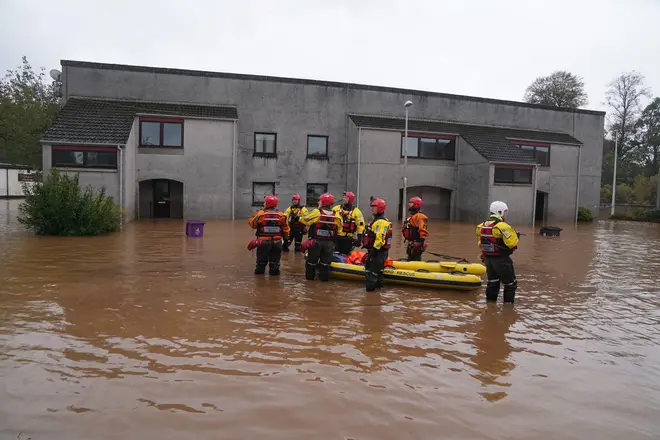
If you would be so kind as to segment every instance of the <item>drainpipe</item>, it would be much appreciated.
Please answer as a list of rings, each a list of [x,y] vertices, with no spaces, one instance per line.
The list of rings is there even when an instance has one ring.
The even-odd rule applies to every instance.
[[[581,160],[582,146],[579,147],[578,159],[577,178],[576,190],[575,213],[575,218],[574,220],[576,224],[578,219],[579,201],[580,178],[581,170]]]
[[[538,174],[539,164],[536,164],[534,170],[534,174],[533,197],[532,222],[532,228],[536,227],[535,226],[536,203],[537,198],[538,178]]]
[[[119,199],[120,211],[124,209],[123,196],[124,188],[123,190],[124,185],[124,181],[123,174],[124,176],[123,151],[121,145],[117,145],[119,156]],[[120,230],[122,230],[124,221],[124,215],[122,211],[121,215]]]
[[[360,200],[360,177],[361,155],[361,138],[362,128],[358,128],[358,140],[357,163],[357,202],[356,206],[359,206]]]
[[[236,160],[237,148],[236,141],[237,143],[236,125],[238,121],[234,120],[233,129],[233,141],[232,164],[232,220],[235,220],[235,195],[236,173]]]

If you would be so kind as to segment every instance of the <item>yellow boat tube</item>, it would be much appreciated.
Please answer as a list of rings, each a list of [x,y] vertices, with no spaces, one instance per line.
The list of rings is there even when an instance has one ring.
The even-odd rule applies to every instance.
[[[481,286],[482,282],[481,278],[475,274],[459,273],[427,272],[387,268],[383,271],[385,283],[399,284],[437,289],[466,290],[472,290],[477,289]],[[333,262],[330,265],[329,275],[335,278],[364,281],[365,277],[365,270],[364,266]]]
[[[486,268],[483,264],[473,263],[462,263],[450,261],[441,261],[437,262],[425,261],[406,261],[392,260],[393,268],[410,271],[416,271],[421,270],[431,272],[456,273],[461,273],[478,275],[482,275],[486,273]]]

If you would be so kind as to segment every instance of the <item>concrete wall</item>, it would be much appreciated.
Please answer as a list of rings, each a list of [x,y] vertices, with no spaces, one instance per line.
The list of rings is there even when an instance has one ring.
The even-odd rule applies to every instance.
[[[457,147],[457,183],[455,214],[455,219],[465,222],[479,223],[488,217],[489,197],[489,186],[492,181],[490,175],[490,166],[487,160],[476,151],[464,139],[460,138]]]
[[[184,149],[148,149],[138,148],[136,159],[137,165],[137,178],[139,182],[155,179],[168,179],[183,182],[183,216],[187,218],[214,219],[226,219],[231,217],[232,160],[233,142],[233,122],[213,120],[186,119],[184,123]],[[140,218],[145,208],[143,200],[146,191],[142,188],[140,192]],[[262,169],[259,178],[267,173],[268,169]],[[237,196],[245,197],[246,194],[237,192]]]
[[[346,113],[356,113],[403,116],[402,103],[409,99],[415,103],[410,111],[410,118],[453,120],[464,122],[558,131],[571,134],[584,142],[580,205],[592,207],[598,206],[604,117],[599,114],[581,114],[551,110],[492,100],[476,99],[446,95],[424,95],[413,92],[358,89],[350,86],[297,84],[293,82],[271,81],[162,73],[102,69],[87,67],[63,66],[65,95],[105,97],[237,105],[240,115],[238,168],[237,215],[242,218],[251,212],[251,189],[253,177],[263,174],[279,182],[277,191],[281,199],[289,198],[295,192],[304,192],[306,178],[316,182],[327,180],[331,193],[341,194],[349,180],[345,170],[351,169],[347,154],[349,131]],[[254,131],[272,131],[278,134],[278,157],[274,159],[254,159],[252,155]],[[326,164],[308,163],[306,157],[306,134],[321,134],[330,136],[329,160]],[[367,180],[363,172],[360,180]],[[361,208],[365,198],[361,195]]]
[[[490,184],[489,191],[489,203],[496,200],[505,202],[508,206],[509,210],[507,220],[511,225],[532,226],[532,215],[534,211],[534,204],[536,193],[534,190],[534,184],[507,184],[493,183],[495,166],[491,164],[489,172],[489,180]],[[484,216],[488,216],[488,203]],[[534,182],[534,173],[532,176],[532,182]]]
[[[538,171],[538,185],[537,190],[548,193],[547,213],[546,216],[548,222],[557,221],[571,221],[575,219],[576,205],[576,196],[577,174],[579,147],[553,144],[550,150],[550,167],[540,167]]]
[[[134,121],[132,129],[123,152],[123,172],[124,176],[123,201],[124,210],[128,213],[124,216],[124,221],[128,222],[136,218],[138,188],[137,185],[136,148],[139,131],[137,121]]]

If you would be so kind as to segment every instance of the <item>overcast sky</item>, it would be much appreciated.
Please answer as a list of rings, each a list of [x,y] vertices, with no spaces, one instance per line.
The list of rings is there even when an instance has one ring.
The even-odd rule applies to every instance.
[[[24,54],[34,67],[59,68],[62,59],[297,77],[381,85],[522,101],[525,88],[537,77],[561,68],[584,77],[589,100],[587,108],[604,110],[604,92],[608,82],[623,71],[636,70],[644,74],[653,94],[660,96],[660,0],[407,0],[197,0],[115,0],[107,2],[88,0],[0,0],[0,72],[19,65]]]

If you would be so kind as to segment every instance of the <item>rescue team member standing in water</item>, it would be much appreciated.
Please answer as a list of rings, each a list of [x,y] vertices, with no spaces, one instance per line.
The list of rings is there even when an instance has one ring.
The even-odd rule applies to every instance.
[[[503,283],[503,302],[508,303],[513,303],[517,286],[517,282],[513,262],[510,256],[517,247],[519,240],[519,234],[505,221],[508,211],[508,207],[504,202],[494,201],[490,206],[490,219],[477,226],[476,233],[482,253],[482,259],[486,266],[488,279],[486,289],[486,301],[496,301],[499,293],[500,283]]]
[[[381,199],[374,199],[371,203],[372,214],[374,217],[370,224],[366,227],[365,235],[363,241],[363,247],[368,250],[367,258],[365,268],[366,277],[365,278],[366,290],[369,291],[384,287],[384,279],[383,272],[391,245],[392,235],[392,226],[390,222],[384,215],[386,208],[386,202]]]
[[[314,209],[305,216],[301,218],[302,223],[309,227],[309,240],[302,244],[302,251],[307,250],[307,254],[305,275],[307,280],[314,280],[317,268],[320,281],[328,281],[329,275],[329,268],[334,248],[334,240],[337,230],[339,229],[341,220],[337,212],[331,208],[334,203],[334,197],[330,193],[325,193],[320,196],[318,207]]]
[[[423,202],[421,198],[417,197],[412,197],[409,201],[408,205],[410,214],[404,222],[402,230],[404,241],[408,241],[407,252],[408,261],[421,261],[421,257],[425,247],[425,240],[429,235],[427,227],[428,222],[428,218],[421,210]]]
[[[255,274],[264,274],[266,265],[269,264],[269,274],[275,276],[280,274],[280,262],[282,250],[282,239],[290,234],[290,229],[287,223],[285,214],[277,209],[278,199],[273,195],[267,195],[264,200],[264,208],[257,211],[253,215],[247,222],[256,232],[257,239],[252,241],[248,246],[249,250],[257,247],[257,256]]]
[[[362,237],[365,227],[364,219],[363,215],[359,209],[353,205],[355,200],[355,195],[351,192],[344,192],[343,197],[343,204],[335,206],[333,210],[339,213],[342,221],[339,229],[335,238],[335,247],[338,252],[345,255],[349,255],[355,246],[361,246],[362,242]]]
[[[300,220],[300,218],[305,216],[308,212],[306,207],[300,205],[301,198],[299,194],[295,194],[292,198],[292,205],[286,209],[285,214],[287,218],[287,222],[291,229],[290,235],[284,239],[283,248],[283,252],[289,252],[289,246],[292,241],[294,241],[294,246],[295,252],[300,252],[300,248],[306,228],[304,224]]]

